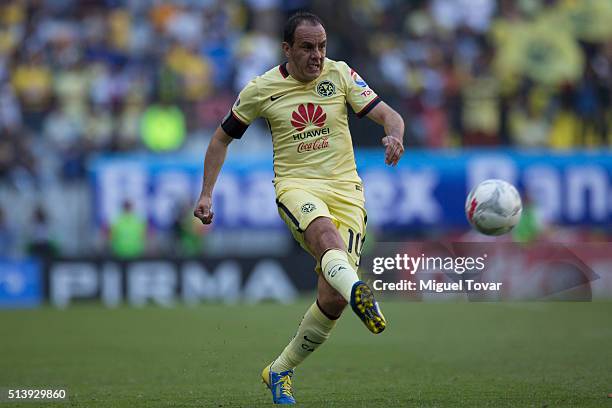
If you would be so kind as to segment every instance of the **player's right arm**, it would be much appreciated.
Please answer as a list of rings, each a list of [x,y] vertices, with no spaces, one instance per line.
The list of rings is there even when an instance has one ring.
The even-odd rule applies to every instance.
[[[205,157],[204,166],[204,175],[202,185],[202,190],[198,202],[194,211],[194,216],[198,218],[205,224],[211,224],[214,213],[212,211],[212,194],[218,175],[225,160],[229,144],[232,142],[233,138],[226,133],[220,125],[214,133],[208,146]]]
[[[242,91],[230,111],[221,124],[216,130],[207,149],[204,164],[204,176],[202,186],[202,190],[194,211],[194,216],[198,218],[205,224],[210,224],[214,215],[212,209],[212,199],[213,189],[226,156],[228,147],[233,139],[240,139],[252,121],[259,116],[259,107],[261,102],[256,80],[252,80]]]

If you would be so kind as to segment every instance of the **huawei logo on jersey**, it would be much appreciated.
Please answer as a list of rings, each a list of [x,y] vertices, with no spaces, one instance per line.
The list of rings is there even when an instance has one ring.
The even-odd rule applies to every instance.
[[[326,118],[326,114],[321,106],[315,105],[313,103],[309,103],[305,105],[301,103],[296,110],[292,112],[292,116],[291,123],[299,132],[303,131],[309,124],[313,124],[321,129],[325,124]]]

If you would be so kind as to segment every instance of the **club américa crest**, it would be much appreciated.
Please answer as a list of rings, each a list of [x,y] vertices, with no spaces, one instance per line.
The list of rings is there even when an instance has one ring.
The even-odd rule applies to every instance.
[[[336,93],[336,89],[335,86],[331,81],[327,80],[323,80],[317,84],[316,89],[317,94],[322,97],[328,97],[332,96]]]

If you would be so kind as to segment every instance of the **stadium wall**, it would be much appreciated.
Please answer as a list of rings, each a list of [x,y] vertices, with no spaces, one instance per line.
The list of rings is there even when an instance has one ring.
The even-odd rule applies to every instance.
[[[109,308],[124,305],[138,307],[150,304],[166,307],[212,303],[253,303],[267,301],[290,303],[302,295],[311,296],[316,286],[313,260],[304,252],[297,249],[285,256],[247,257],[230,257],[203,259],[188,258],[182,259],[150,258],[125,261],[109,258],[59,258],[40,261],[32,259],[18,260],[0,259],[0,308],[31,308],[46,305],[61,308],[86,303],[100,303]],[[554,259],[535,267],[524,267],[533,264],[533,254],[528,251],[518,255],[498,253],[493,264],[486,274],[503,283],[503,297],[480,298],[475,300],[501,301],[506,300],[577,300],[584,301],[612,299],[612,252],[607,244],[584,245],[571,249],[589,271],[589,276],[576,273],[580,268],[568,272],[567,263],[560,269],[554,265],[561,265]],[[468,293],[457,293],[447,296],[407,293],[396,293],[397,298],[415,301],[467,301],[475,299]],[[442,272],[428,276],[440,282],[453,280],[449,274]],[[368,279],[373,276],[365,271]]]
[[[385,167],[382,150],[357,150],[356,157],[359,171],[364,183],[369,222],[383,231],[432,228],[468,228],[464,213],[464,200],[471,188],[483,179],[500,178],[515,184],[524,197],[533,202],[546,222],[558,225],[610,228],[612,224],[612,207],[609,200],[612,195],[612,155],[601,151],[493,150],[410,150],[396,168]],[[90,179],[94,197],[92,204],[96,226],[105,228],[120,211],[122,202],[127,199],[134,203],[137,211],[158,228],[168,228],[172,223],[176,202],[193,202],[201,187],[202,167],[201,157],[147,156],[128,156],[99,157],[91,164]],[[271,157],[252,155],[230,155],[220,176],[215,192],[215,228],[231,229],[244,228],[267,229],[282,228],[282,222],[278,216],[271,182],[273,174]]]

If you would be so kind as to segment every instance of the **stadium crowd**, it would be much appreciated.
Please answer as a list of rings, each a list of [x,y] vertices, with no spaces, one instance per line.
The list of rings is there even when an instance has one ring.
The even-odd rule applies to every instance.
[[[612,30],[561,35],[568,43],[557,46],[545,42],[547,35],[520,37],[511,30],[536,24],[547,15],[568,7],[564,1],[452,0],[413,1],[347,0],[333,2],[303,1],[282,2],[277,0],[152,2],[141,0],[52,0],[9,0],[0,7],[1,28],[0,33],[0,179],[15,182],[42,182],[54,177],[72,180],[84,177],[87,158],[96,153],[145,149],[156,151],[181,149],[190,139],[207,136],[225,113],[237,92],[251,77],[279,63],[278,31],[285,15],[300,7],[312,8],[328,21],[330,57],[348,60],[387,99],[399,104],[408,125],[408,144],[431,147],[488,145],[507,145],[563,147],[609,145],[611,132]],[[507,48],[523,46],[512,42],[525,42],[546,74],[530,73],[529,62],[504,57]],[[555,76],[555,65],[577,65],[573,72]],[[375,144],[357,129],[355,136],[357,145]],[[163,134],[154,131],[160,128],[168,130]],[[553,49],[548,54],[537,48]]]

